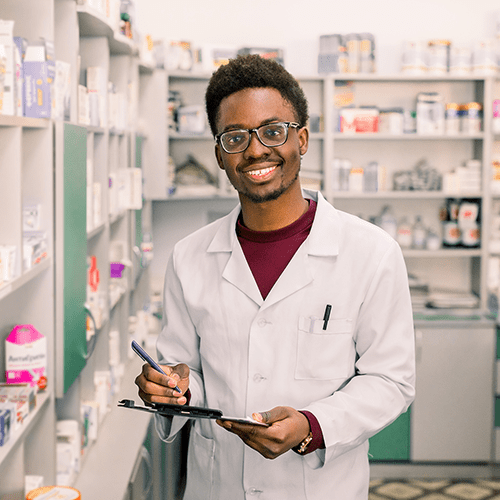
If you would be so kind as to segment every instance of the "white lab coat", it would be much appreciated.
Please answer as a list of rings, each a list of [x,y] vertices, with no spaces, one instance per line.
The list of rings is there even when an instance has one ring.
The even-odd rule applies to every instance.
[[[221,409],[226,416],[241,416],[283,405],[311,411],[321,424],[326,448],[302,457],[290,451],[273,460],[267,460],[235,436],[208,420],[197,420],[192,428],[189,449],[186,500],[239,500],[250,498],[277,500],[367,500],[369,471],[367,439],[394,420],[407,409],[414,397],[414,331],[406,268],[398,244],[384,231],[354,216],[336,210],[319,193],[304,190],[305,196],[318,200],[317,211],[309,237],[301,246],[264,301],[261,296],[236,236],[235,227],[240,208],[182,240],[176,245],[167,267],[164,298],[165,323],[157,344],[159,362],[168,364],[187,363],[191,370],[191,404]],[[164,440],[171,440],[184,423],[183,418],[156,417],[157,430]],[[333,305],[326,332],[322,319],[326,304]]]

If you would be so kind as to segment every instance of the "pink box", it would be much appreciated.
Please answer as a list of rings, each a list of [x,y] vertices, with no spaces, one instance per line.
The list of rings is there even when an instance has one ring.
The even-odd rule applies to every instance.
[[[40,389],[45,389],[47,382],[47,345],[46,338],[31,325],[17,325],[8,336],[6,340],[6,383],[11,384],[27,383],[32,387],[36,386]]]

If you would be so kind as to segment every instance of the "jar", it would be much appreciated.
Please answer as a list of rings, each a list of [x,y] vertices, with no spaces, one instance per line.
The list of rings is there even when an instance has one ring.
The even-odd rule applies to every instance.
[[[451,42],[448,40],[432,40],[428,42],[428,59],[427,68],[429,73],[436,74],[448,73],[449,61],[449,57]]]
[[[460,126],[459,105],[456,103],[447,103],[445,107],[445,130],[446,134],[452,135],[460,133]]]
[[[30,491],[26,496],[26,500],[32,500],[50,498],[56,498],[62,500],[81,500],[81,495],[79,491],[71,487],[67,486],[44,486]]]
[[[423,42],[415,41],[405,41],[403,45],[402,68],[402,74],[419,75],[426,74],[427,70],[427,53],[425,44]]]
[[[467,75],[471,73],[472,69],[471,63],[472,59],[472,53],[470,49],[464,48],[459,48],[453,47],[450,51],[450,69],[449,67],[450,74],[457,75]]]
[[[482,104],[475,102],[471,102],[464,105],[462,117],[461,122],[461,129],[463,133],[469,134],[473,134],[481,132],[481,116]]]
[[[497,57],[494,40],[484,40],[475,42],[473,54],[473,71],[475,74],[488,75],[496,75],[498,68]]]

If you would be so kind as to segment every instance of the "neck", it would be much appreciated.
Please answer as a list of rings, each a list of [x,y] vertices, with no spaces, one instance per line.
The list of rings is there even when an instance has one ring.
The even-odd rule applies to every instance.
[[[308,201],[303,197],[300,188],[299,189],[283,193],[278,199],[260,203],[256,203],[243,196],[239,196],[242,209],[243,222],[247,228],[256,231],[271,231],[280,229],[291,224],[301,217],[307,210],[309,205]]]

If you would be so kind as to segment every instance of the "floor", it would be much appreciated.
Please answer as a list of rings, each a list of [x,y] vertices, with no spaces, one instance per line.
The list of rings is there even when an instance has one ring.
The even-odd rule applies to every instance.
[[[475,479],[465,480],[441,479],[437,480],[427,479],[397,479],[393,480],[387,479],[375,479],[370,482],[370,487],[369,500],[500,500],[500,479]]]

